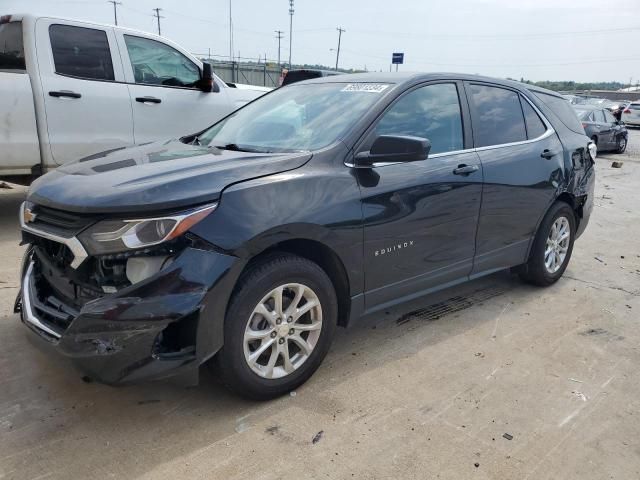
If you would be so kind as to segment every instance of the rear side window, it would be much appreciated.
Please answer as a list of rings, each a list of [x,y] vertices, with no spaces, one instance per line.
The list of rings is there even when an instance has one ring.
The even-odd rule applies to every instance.
[[[571,130],[577,133],[584,134],[584,129],[575,112],[568,101],[562,97],[558,97],[554,95],[546,94],[541,92],[531,91],[537,98],[550,108],[564,125]]]
[[[473,126],[475,146],[480,147],[524,141],[527,137],[522,109],[520,104],[519,95],[515,92],[502,88],[484,85],[472,84],[470,88],[470,101],[474,114],[474,122]]]
[[[457,88],[455,84],[435,84],[418,88],[400,98],[383,116],[376,127],[376,135],[405,135],[426,138],[432,143],[430,153],[435,154],[463,149],[463,142],[462,119]]]
[[[612,114],[607,110],[604,110],[603,112],[604,114],[606,123],[615,123],[616,121],[616,120]]]
[[[111,55],[107,36],[105,31],[88,28],[64,25],[51,25],[49,31],[56,73],[87,79],[111,81],[115,80]]]
[[[627,108],[631,110],[640,110],[640,104],[630,104]]]
[[[595,121],[600,123],[604,123],[606,122],[605,117],[602,110],[596,110],[595,112],[594,110]]]
[[[22,29],[22,22],[9,22],[11,23],[0,24],[0,70],[26,70],[23,42]]]
[[[540,137],[546,131],[546,127],[544,123],[536,112],[530,104],[525,99],[521,97],[521,102],[526,124],[527,133],[528,139],[534,139]]]

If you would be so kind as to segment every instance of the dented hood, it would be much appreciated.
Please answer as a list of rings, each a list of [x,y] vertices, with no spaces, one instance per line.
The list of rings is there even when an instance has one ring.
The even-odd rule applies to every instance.
[[[81,213],[117,213],[159,211],[191,206],[217,200],[224,188],[238,182],[295,169],[305,164],[311,157],[311,153],[249,153],[185,144],[176,139],[101,153],[64,165],[36,180],[29,189],[28,200],[41,205],[62,210]]]

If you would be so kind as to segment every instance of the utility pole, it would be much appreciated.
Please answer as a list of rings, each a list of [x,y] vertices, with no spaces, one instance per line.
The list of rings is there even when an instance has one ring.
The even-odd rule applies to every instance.
[[[277,54],[278,61],[278,65],[280,68],[281,62],[281,40],[283,37],[283,31],[277,30],[276,31],[276,37],[278,41],[278,56]]]
[[[114,16],[114,22],[116,26],[118,25],[117,12],[117,5],[122,5],[122,2],[114,0],[107,0],[108,3],[112,3],[113,4]]]
[[[154,15],[157,19],[157,21],[158,35],[161,36],[161,31],[160,18],[166,18],[160,15],[160,11],[162,11],[162,8],[154,8],[155,13]]]
[[[337,30],[339,33],[338,45],[336,55],[336,64],[335,69],[337,72],[338,68],[339,56],[340,52],[341,38],[342,33],[346,31],[346,30],[341,27],[337,27]]]
[[[289,0],[290,8],[289,7],[290,22],[289,51],[289,69],[291,69],[292,63],[292,25],[294,10],[294,0]]]
[[[233,54],[233,33],[232,12],[232,0],[229,0],[229,58],[230,62],[233,62],[234,55]]]

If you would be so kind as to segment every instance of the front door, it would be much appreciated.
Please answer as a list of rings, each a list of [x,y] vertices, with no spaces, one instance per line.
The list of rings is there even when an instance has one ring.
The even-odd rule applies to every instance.
[[[52,157],[55,163],[60,164],[99,152],[133,144],[133,124],[129,94],[124,81],[121,63],[112,27],[88,27],[68,21],[40,18],[36,26],[39,70],[45,104],[47,128]],[[39,48],[51,44],[51,49]]]
[[[459,84],[452,82],[432,84],[416,88],[403,95],[383,114],[358,151],[367,151],[377,135],[410,135],[429,139],[432,145],[429,158],[423,161],[377,165],[369,169],[357,168],[356,173],[361,190],[364,222],[365,295],[366,309],[370,312],[423,293],[436,286],[465,278],[471,271],[474,253],[476,229],[481,199],[482,169],[475,151],[465,149],[465,136],[466,108],[461,108]]]
[[[226,88],[221,88],[219,92],[204,92],[195,87],[201,76],[200,66],[176,48],[156,39],[146,37],[141,34],[124,34],[117,32],[124,58],[125,72],[128,83],[134,119],[134,137],[137,144],[158,140],[180,137],[203,130],[231,112],[232,108],[226,97]]]

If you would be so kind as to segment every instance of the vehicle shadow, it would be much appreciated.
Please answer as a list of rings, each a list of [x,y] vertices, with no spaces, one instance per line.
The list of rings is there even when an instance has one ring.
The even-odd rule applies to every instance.
[[[0,462],[22,473],[24,478],[38,473],[38,462],[32,462],[35,449],[41,465],[46,464],[53,477],[76,478],[86,474],[86,460],[74,453],[80,451],[91,452],[91,472],[124,472],[130,478],[147,473],[151,467],[200,450],[229,436],[259,427],[264,432],[264,422],[285,409],[306,409],[309,414],[328,413],[335,407],[330,399],[332,391],[348,387],[353,380],[380,366],[435,347],[442,341],[494,320],[504,303],[516,295],[521,304],[537,298],[536,289],[524,285],[505,271],[455,288],[449,289],[376,316],[348,329],[339,329],[328,357],[315,375],[293,395],[266,402],[254,402],[237,397],[220,384],[215,374],[202,372],[200,386],[188,388],[168,381],[118,387],[83,382],[78,372],[64,359],[41,352],[32,346],[16,314],[0,319],[0,337],[3,345],[0,351],[0,419],[0,442],[3,446]],[[460,315],[463,308],[475,314]],[[420,309],[416,316],[406,314]]]

